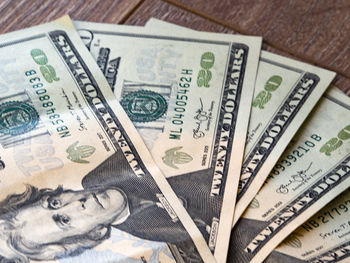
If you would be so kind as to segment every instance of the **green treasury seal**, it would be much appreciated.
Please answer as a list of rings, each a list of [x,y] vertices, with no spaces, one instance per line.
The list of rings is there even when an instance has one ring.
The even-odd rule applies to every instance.
[[[167,103],[164,97],[156,92],[144,90],[132,92],[123,97],[120,102],[129,117],[132,121],[139,122],[150,122],[156,120],[165,114],[167,110]]]
[[[0,133],[8,135],[17,135],[25,133],[30,131],[34,129],[37,125],[39,121],[39,116],[35,108],[31,105],[25,102],[15,101],[10,101],[12,102],[7,102],[0,104]]]

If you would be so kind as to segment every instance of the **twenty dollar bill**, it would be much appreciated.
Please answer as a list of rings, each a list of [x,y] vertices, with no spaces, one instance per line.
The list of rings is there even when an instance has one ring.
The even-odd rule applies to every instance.
[[[150,30],[134,27],[78,22],[76,27],[114,90],[117,97],[144,140],[157,164],[166,176],[168,181],[178,196],[184,197],[183,202],[192,218],[197,224],[219,262],[225,261],[233,215],[238,179],[235,175],[239,173],[242,161],[247,128],[261,43],[261,38],[197,32],[170,34],[166,31]]]
[[[0,157],[0,261],[12,262],[47,261],[54,260],[58,261],[95,262],[97,258],[115,262],[121,261],[146,260],[189,262],[215,261],[201,234],[156,165],[141,138],[111,91],[107,82],[76,32],[70,19],[66,16],[54,22],[1,36],[0,57]]]
[[[290,141],[318,100],[333,79],[335,74],[329,71],[264,51],[262,50],[260,58],[258,72],[255,85],[254,96],[249,124],[243,164],[240,177],[237,200],[234,217],[233,226],[242,214],[262,185],[267,176]],[[146,26],[172,28],[184,30],[182,27],[177,26],[154,19],[151,19]]]
[[[350,191],[349,188],[339,196],[301,226],[285,239],[270,255],[265,262],[270,263],[284,262],[285,263],[303,263],[308,262],[312,263],[325,262],[349,262],[350,252],[350,222],[349,218],[350,208]]]
[[[269,177],[246,211],[232,230],[229,257],[229,262],[262,262],[272,250],[299,226],[342,192],[350,186],[350,99],[335,88],[331,88],[322,98],[310,116],[305,122],[273,169]]]

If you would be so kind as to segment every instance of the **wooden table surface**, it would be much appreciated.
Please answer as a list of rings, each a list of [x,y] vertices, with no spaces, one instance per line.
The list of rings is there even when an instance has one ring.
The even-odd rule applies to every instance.
[[[128,24],[133,25],[144,25],[149,18],[153,17],[198,30],[256,35],[263,36],[264,41],[263,49],[314,64],[338,72],[334,84],[350,96],[350,0],[344,0],[206,0],[69,0],[48,0],[44,1],[32,0],[1,0],[0,5],[0,34],[50,21],[68,13],[72,19],[98,22]]]

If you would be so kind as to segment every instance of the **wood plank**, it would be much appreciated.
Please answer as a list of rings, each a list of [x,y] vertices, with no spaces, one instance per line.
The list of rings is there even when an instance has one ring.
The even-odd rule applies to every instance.
[[[322,0],[324,1],[312,0],[307,1],[301,0],[286,0],[284,1],[272,0],[259,1],[255,0],[213,0],[205,4],[202,0],[165,0],[167,1],[203,16],[244,34],[262,35],[264,39],[269,45],[286,52],[295,55],[301,59],[335,71],[343,75],[343,77],[350,78],[350,32],[350,3],[346,0],[332,1],[334,0]]]
[[[129,18],[125,22],[126,24],[143,26],[149,18],[154,17],[169,22],[197,30],[227,33],[237,33],[232,29],[215,22],[204,17],[193,13],[174,5],[158,0],[147,0],[141,4]],[[338,75],[336,79],[333,83],[350,96],[350,78]],[[299,60],[303,60],[298,57],[272,46],[265,42],[264,43],[262,48],[271,52],[290,57]]]
[[[66,0],[62,1],[49,0],[45,1],[25,0],[18,0],[16,1],[6,0],[0,2],[0,33],[3,33],[20,29],[51,21],[68,13],[72,19],[92,21],[97,22],[116,23],[123,22],[127,17],[143,0],[107,0],[103,1],[89,0],[78,0],[70,1]]]
[[[126,24],[133,25],[138,25],[142,26],[146,23],[149,18],[154,17],[162,20],[191,28],[197,30],[216,32],[235,33],[235,31],[199,16],[170,4],[164,2],[160,0],[147,0],[141,4],[138,8],[125,22]]]

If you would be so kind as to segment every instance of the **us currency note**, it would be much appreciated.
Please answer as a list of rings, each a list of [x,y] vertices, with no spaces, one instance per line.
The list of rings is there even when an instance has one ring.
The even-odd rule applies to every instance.
[[[75,22],[77,29],[111,85],[112,89],[144,140],[153,157],[177,195],[182,197],[187,210],[199,227],[209,246],[220,263],[225,261],[232,221],[238,178],[235,174],[239,173],[243,155],[244,146],[261,42],[261,38],[196,32],[173,34],[136,27],[80,22]]]
[[[254,94],[246,144],[243,165],[241,172],[238,190],[237,202],[234,215],[233,226],[237,221],[257,193],[269,173],[287,145],[328,86],[335,75],[334,73],[326,70],[303,63],[270,53],[271,52],[262,51],[260,59]],[[150,19],[146,26],[171,28],[182,29],[184,28],[155,19]]]
[[[157,262],[161,261],[178,262],[216,262],[200,232],[169,185],[156,165],[141,138],[111,91],[108,83],[76,32],[70,19],[66,16],[54,22],[0,36],[0,200],[0,262],[54,261],[59,262]]]
[[[249,207],[232,230],[228,262],[262,262],[274,248],[299,226],[350,186],[350,98],[334,88],[326,93],[294,138],[273,169],[265,183],[251,203]],[[313,262],[326,262],[317,260]],[[309,221],[310,229],[313,228]]]
[[[308,262],[312,263],[325,262],[349,262],[350,252],[350,222],[349,218],[350,204],[350,190],[348,189],[315,215],[309,219],[301,226],[286,238],[270,255],[265,261],[267,263],[275,263],[279,262],[292,263],[299,263]]]

